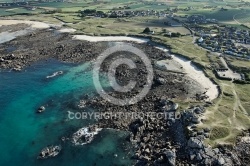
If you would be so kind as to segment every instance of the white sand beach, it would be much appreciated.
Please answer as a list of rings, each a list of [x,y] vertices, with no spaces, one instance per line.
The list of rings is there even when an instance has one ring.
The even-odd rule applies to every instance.
[[[75,35],[74,34],[73,39],[80,40],[84,40],[92,42],[109,41],[131,41],[140,43],[144,43],[149,41],[149,39],[141,38],[134,37],[120,36],[104,36],[106,37],[95,36],[79,35]]]
[[[65,33],[69,33],[77,31],[76,30],[72,28],[63,28],[57,31],[60,31],[58,32]]]

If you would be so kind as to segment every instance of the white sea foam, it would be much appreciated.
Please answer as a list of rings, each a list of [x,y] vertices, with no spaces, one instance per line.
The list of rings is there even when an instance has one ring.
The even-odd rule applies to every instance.
[[[100,128],[96,128],[92,126],[93,127],[84,127],[80,129],[75,133],[73,134],[72,139],[72,143],[75,145],[84,145],[90,143],[94,138],[94,136],[98,134],[102,129]]]
[[[59,71],[54,73],[53,74],[46,77],[47,78],[52,78],[59,75],[63,74],[63,71]]]

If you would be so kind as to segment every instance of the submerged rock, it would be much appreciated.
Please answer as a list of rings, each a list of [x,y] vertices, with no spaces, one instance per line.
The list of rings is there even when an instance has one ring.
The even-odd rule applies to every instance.
[[[80,100],[79,105],[78,103],[78,108],[85,108],[86,104],[86,101],[84,100]]]
[[[47,79],[50,78],[56,77],[56,76],[64,74],[63,73],[63,71],[58,71],[54,73],[53,74],[46,77]]]
[[[43,106],[42,106],[36,111],[39,113],[41,113],[45,111],[45,107]]]
[[[22,70],[21,66],[17,66],[13,68],[13,71],[21,71]]]

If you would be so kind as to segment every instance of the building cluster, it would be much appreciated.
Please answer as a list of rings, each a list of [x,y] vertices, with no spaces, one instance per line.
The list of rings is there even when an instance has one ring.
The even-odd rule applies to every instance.
[[[249,31],[247,30],[243,30],[232,27],[218,27],[215,29],[211,30],[211,33],[199,33],[200,37],[197,41],[198,45],[209,50],[216,52],[223,53],[234,56],[250,59],[250,38]],[[217,33],[213,32],[217,31]]]
[[[97,11],[93,9],[88,9],[81,11],[81,14],[84,14],[84,16],[102,17],[118,18],[125,17],[135,17],[152,16],[165,17],[169,16],[169,14],[163,11],[149,10],[135,10],[137,11],[129,10],[115,10],[109,11],[104,13],[103,11]]]
[[[201,24],[214,23],[218,23],[218,20],[214,19],[206,18],[205,16],[201,15],[192,15],[188,17],[186,22],[188,23],[195,24]]]
[[[28,2],[2,2],[1,4],[0,2],[0,7],[14,7],[28,5]]]
[[[137,11],[129,10],[113,10],[115,11],[110,11],[106,14],[110,15],[108,16],[113,18],[122,17],[137,17],[142,16],[140,17],[147,16],[151,16],[166,17],[167,15],[167,13],[163,11],[149,10],[135,10]]]

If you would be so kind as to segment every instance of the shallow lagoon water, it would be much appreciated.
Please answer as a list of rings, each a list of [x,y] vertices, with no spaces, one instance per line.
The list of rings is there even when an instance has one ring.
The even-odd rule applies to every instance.
[[[69,120],[67,111],[75,111],[74,106],[79,100],[82,95],[90,93],[94,95],[95,91],[92,80],[92,74],[89,68],[89,64],[76,65],[63,63],[54,60],[50,60],[37,63],[25,69],[21,72],[14,72],[4,71],[0,72],[0,132],[0,145],[1,149],[0,154],[0,165],[63,165],[67,166],[74,165],[81,165],[85,166],[92,165],[131,165],[130,155],[121,148],[122,141],[123,143],[128,133],[111,130],[103,130],[95,137],[94,141],[89,144],[82,146],[74,146],[68,142],[63,144],[60,137],[71,135],[80,128],[95,122],[90,120]],[[37,160],[36,158],[41,149],[51,144],[56,145],[62,145],[63,149],[57,157],[44,160]],[[56,71],[64,71],[64,74],[46,80],[46,76],[50,75]],[[46,107],[45,113],[39,114],[36,113],[37,108],[44,104]],[[119,157],[114,157],[115,153]]]

